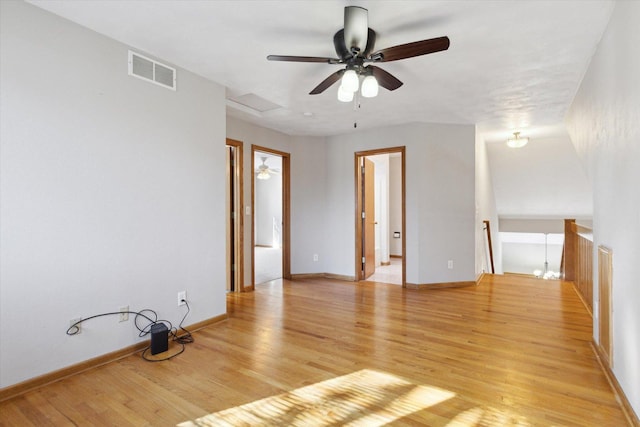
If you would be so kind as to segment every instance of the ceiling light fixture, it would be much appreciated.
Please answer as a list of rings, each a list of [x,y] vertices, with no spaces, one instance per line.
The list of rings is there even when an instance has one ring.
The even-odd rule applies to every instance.
[[[359,79],[358,75],[354,69],[347,69],[343,75],[341,85],[345,91],[354,92],[358,91],[359,85]]]
[[[338,91],[338,100],[342,102],[351,102],[354,98],[354,94],[360,89],[361,96],[367,98],[372,98],[377,96],[379,91],[379,85],[377,80],[368,67],[362,67],[354,69],[349,69],[344,72]],[[360,86],[360,76],[364,76],[361,87]]]
[[[533,273],[536,278],[542,278],[546,280],[553,279],[560,279],[560,272],[555,272],[549,269],[549,265],[547,253],[548,249],[548,233],[545,233],[545,252],[544,271],[537,269]]]
[[[270,179],[270,174],[266,171],[268,170],[261,170],[257,175],[257,179],[265,180]]]
[[[338,100],[342,102],[350,102],[353,100],[354,96],[354,92],[348,91],[344,89],[343,85],[340,85],[338,89]]]
[[[361,89],[361,95],[366,98],[370,98],[374,97],[378,95],[379,88],[378,83],[376,79],[373,75],[369,75],[364,78]]]
[[[511,138],[507,139],[507,145],[512,148],[519,148],[523,147],[528,143],[529,139],[530,138],[524,137],[519,137],[520,133],[521,132],[514,132],[514,138]]]

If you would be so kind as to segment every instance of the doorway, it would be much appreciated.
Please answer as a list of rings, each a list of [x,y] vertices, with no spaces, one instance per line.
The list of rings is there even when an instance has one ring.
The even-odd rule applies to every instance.
[[[405,147],[395,147],[383,149],[355,152],[355,195],[356,201],[355,224],[355,252],[356,280],[367,280],[406,286],[406,256],[405,185]]]
[[[252,145],[252,206],[253,210],[252,233],[252,285],[254,289],[256,284],[265,283],[281,278],[290,279],[290,266],[289,189],[290,154],[264,147]]]
[[[242,211],[243,201],[243,151],[242,142],[226,138],[226,237],[226,292],[244,292],[244,279],[243,232],[244,228]]]

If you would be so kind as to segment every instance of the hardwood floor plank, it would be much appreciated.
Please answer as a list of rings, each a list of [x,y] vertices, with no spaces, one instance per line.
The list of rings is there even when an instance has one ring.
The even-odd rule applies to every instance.
[[[195,341],[180,356],[162,363],[149,363],[134,355],[29,392],[0,404],[0,426],[29,425],[349,425],[355,425],[508,426],[624,426],[627,422],[591,348],[591,318],[569,283],[528,279],[523,277],[486,275],[477,287],[431,290],[407,290],[394,285],[359,283],[315,278],[258,285],[255,292],[227,295],[228,319],[194,332]]]

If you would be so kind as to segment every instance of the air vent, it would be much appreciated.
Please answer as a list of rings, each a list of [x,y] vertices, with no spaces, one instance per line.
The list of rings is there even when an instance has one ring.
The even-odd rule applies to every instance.
[[[172,90],[176,90],[176,70],[173,68],[134,52],[130,51],[128,53],[128,74],[137,77]]]

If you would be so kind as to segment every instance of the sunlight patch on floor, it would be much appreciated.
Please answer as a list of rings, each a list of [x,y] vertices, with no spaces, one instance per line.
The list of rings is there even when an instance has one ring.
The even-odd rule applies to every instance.
[[[382,426],[413,413],[440,403],[454,397],[455,393],[435,387],[414,384],[388,373],[365,369],[346,375],[300,388],[292,391],[207,415],[201,418],[179,424],[179,426],[267,426],[271,425],[314,426],[342,425],[351,426]]]
[[[514,413],[508,410],[500,410],[492,408],[485,408],[475,407],[461,412],[452,419],[445,427],[459,427],[482,426],[501,426],[524,427],[531,427],[532,425],[525,417]]]

